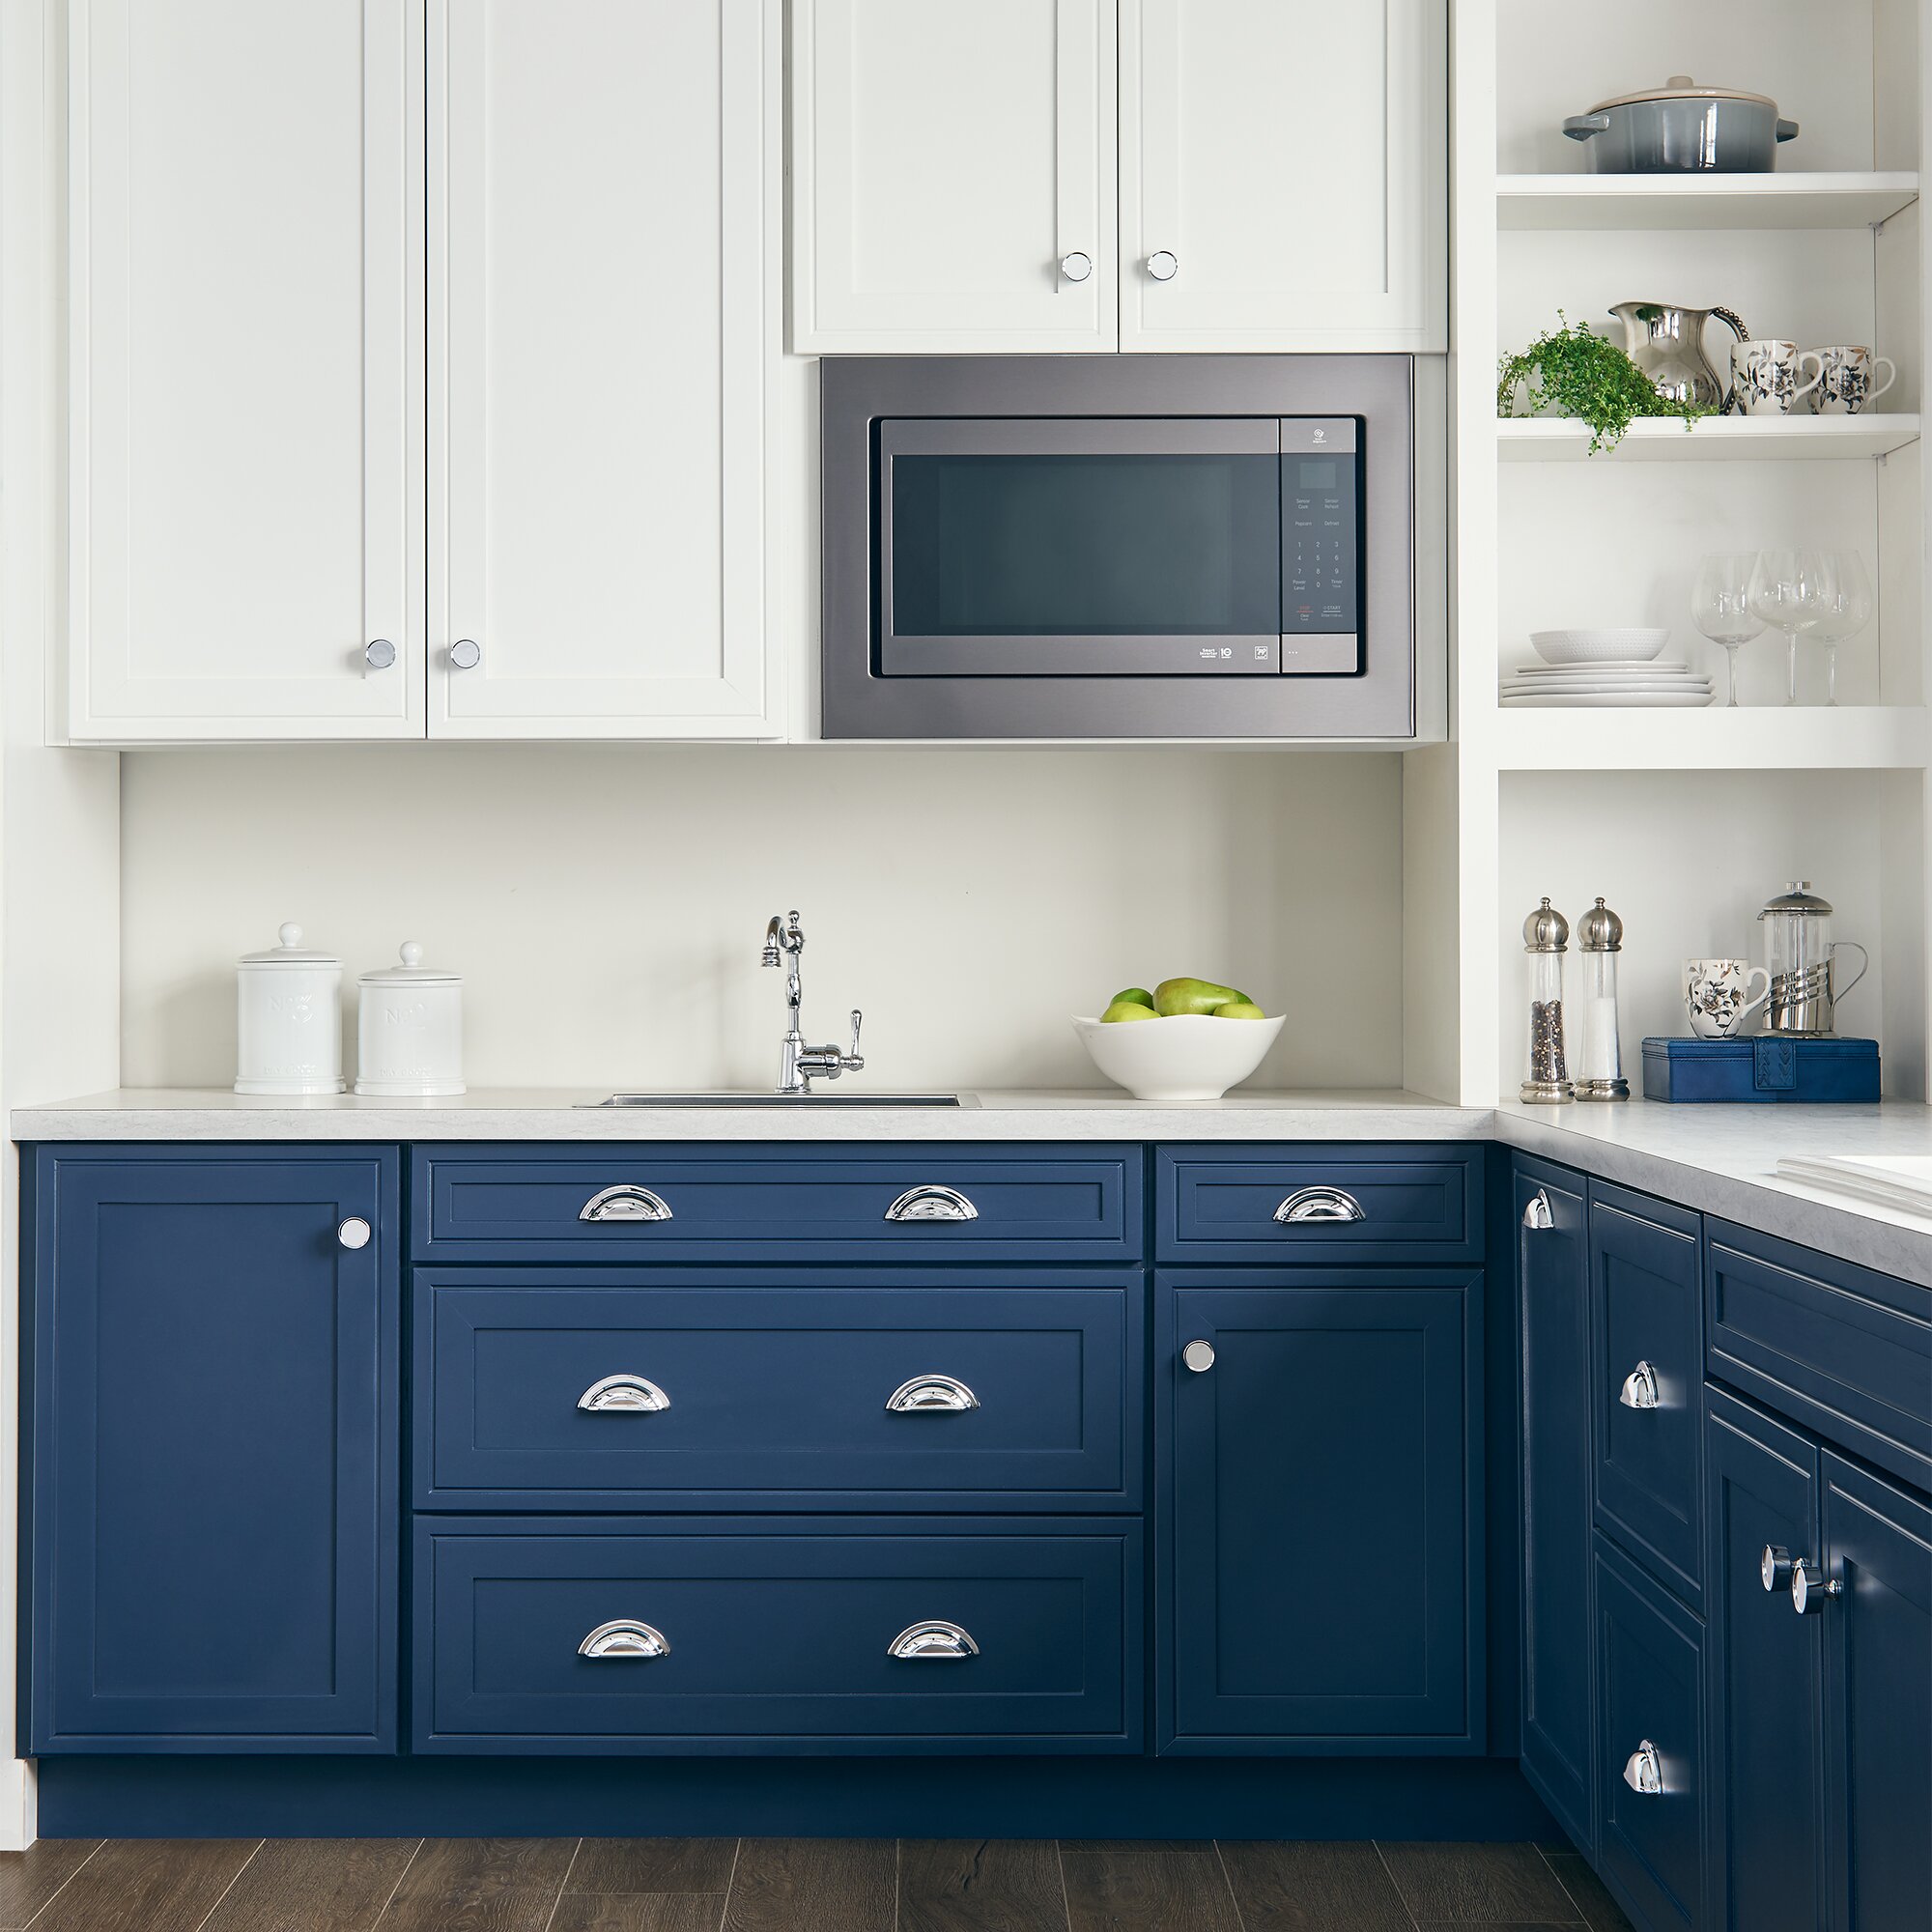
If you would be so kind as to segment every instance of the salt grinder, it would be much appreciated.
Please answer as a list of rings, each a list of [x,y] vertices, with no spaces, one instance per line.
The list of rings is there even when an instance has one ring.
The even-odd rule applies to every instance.
[[[1622,1076],[1618,1027],[1617,960],[1624,930],[1622,922],[1600,895],[1592,908],[1579,919],[1577,932],[1581,987],[1575,1098],[1579,1101],[1614,1101],[1630,1099],[1629,1082]]]

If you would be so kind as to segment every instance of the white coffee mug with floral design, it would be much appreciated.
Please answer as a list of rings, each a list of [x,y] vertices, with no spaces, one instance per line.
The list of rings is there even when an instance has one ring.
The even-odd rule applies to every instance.
[[[1728,408],[1748,415],[1787,415],[1799,401],[1817,388],[1822,378],[1823,363],[1817,352],[1800,350],[1796,343],[1775,338],[1756,338],[1738,341],[1731,346],[1733,384]],[[1816,371],[1807,383],[1801,380],[1804,363],[1814,364]]]
[[[1868,347],[1854,345],[1824,347],[1814,352],[1821,364],[1820,380],[1810,398],[1811,409],[1820,415],[1850,415],[1859,413],[1888,391],[1896,380],[1896,366],[1889,356],[1875,356]],[[1873,385],[1874,370],[1881,364],[1887,373],[1882,381]]]
[[[1699,1037],[1710,1039],[1729,1038],[1742,1033],[1750,1017],[1764,1005],[1770,991],[1771,976],[1767,970],[1735,958],[1703,958],[1685,961],[1686,1004],[1692,1031]],[[1749,988],[1753,978],[1763,982],[1753,996]]]

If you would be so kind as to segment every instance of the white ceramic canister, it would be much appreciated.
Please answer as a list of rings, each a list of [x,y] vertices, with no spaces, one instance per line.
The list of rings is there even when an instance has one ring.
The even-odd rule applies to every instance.
[[[360,975],[356,1094],[394,1098],[458,1095],[466,1092],[462,1066],[462,979],[457,975],[421,966],[422,947],[412,940],[400,948],[400,965]]]
[[[277,948],[242,956],[238,964],[238,1094],[256,1095],[316,1095],[342,1093],[340,998],[342,962],[331,953],[301,948],[302,928],[292,922],[279,927]]]

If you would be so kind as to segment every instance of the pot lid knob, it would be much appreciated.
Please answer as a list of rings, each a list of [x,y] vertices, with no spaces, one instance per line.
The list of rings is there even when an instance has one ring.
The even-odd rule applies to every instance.
[[[1757,917],[1761,920],[1777,915],[1793,915],[1806,917],[1831,917],[1833,911],[1830,902],[1810,892],[1808,880],[1787,881],[1784,894],[1769,901]]]
[[[1566,918],[1552,907],[1550,899],[1546,895],[1539,905],[1523,922],[1524,950],[1535,952],[1552,952],[1566,950],[1570,928]]]
[[[1584,914],[1577,923],[1579,951],[1598,952],[1620,952],[1624,929],[1623,922],[1615,912],[1607,908],[1604,896],[1598,895],[1594,908]]]
[[[1665,81],[1668,89],[1689,91],[1694,88],[1695,83],[1689,74],[1673,74]]]
[[[419,968],[423,954],[423,950],[419,942],[408,941],[401,946],[399,954],[402,966],[406,969],[412,970]]]
[[[304,930],[298,923],[291,922],[280,925],[277,936],[279,946],[287,951],[299,949]]]

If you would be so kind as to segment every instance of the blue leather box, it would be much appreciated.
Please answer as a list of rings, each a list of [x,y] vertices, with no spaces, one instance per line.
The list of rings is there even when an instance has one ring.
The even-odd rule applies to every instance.
[[[1880,1066],[1876,1040],[1840,1037],[1804,1038],[1764,1036],[1731,1040],[1649,1037],[1643,1040],[1642,1093],[1646,1099],[1673,1102],[1783,1103],[1841,1104],[1877,1101],[1880,1097]]]

